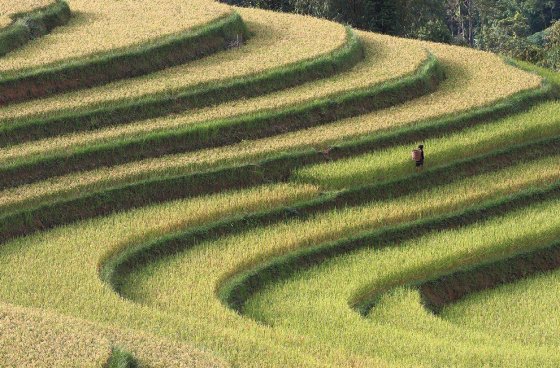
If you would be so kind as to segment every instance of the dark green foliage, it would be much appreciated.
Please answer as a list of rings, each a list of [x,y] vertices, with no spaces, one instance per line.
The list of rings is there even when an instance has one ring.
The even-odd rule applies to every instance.
[[[108,368],[137,368],[138,365],[132,354],[124,351],[117,348],[113,348],[111,356],[105,367]]]
[[[44,35],[50,32],[56,27],[67,23],[71,16],[70,8],[66,2],[59,0],[44,8],[31,11],[33,12],[18,14],[13,16],[14,22],[4,29],[0,30],[0,57],[11,51],[23,45],[29,41]]]

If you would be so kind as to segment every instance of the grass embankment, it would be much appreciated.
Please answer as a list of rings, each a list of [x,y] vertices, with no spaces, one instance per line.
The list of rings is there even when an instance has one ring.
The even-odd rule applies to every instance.
[[[324,21],[262,11],[242,9],[241,14],[253,36],[243,46],[196,61],[140,77],[119,81],[91,89],[64,94],[36,101],[10,105],[0,111],[0,116],[3,120],[0,144],[3,145],[65,133],[95,129],[141,119],[145,119],[242,98],[246,98],[289,87],[336,74],[352,67],[363,58],[361,45],[355,34],[334,23]],[[305,22],[305,28],[293,26]],[[311,42],[317,36],[319,41]]]
[[[10,102],[44,96],[55,92],[90,86],[162,69],[224,49],[230,41],[239,35],[244,35],[246,31],[240,17],[225,5],[205,0],[198,0],[183,6],[177,6],[176,2],[165,0],[155,2],[121,1],[95,1],[74,0],[69,3],[75,14],[67,26],[58,28],[54,32],[27,46],[4,56],[0,61],[0,90],[2,94],[1,102]]]
[[[543,347],[514,343],[507,339],[497,340],[492,336],[447,324],[421,309],[418,294],[412,295],[407,291],[399,290],[379,301],[367,321],[349,308],[348,302],[364,291],[381,290],[402,280],[419,279],[438,271],[442,272],[460,265],[525,249],[537,248],[555,240],[560,234],[560,223],[556,218],[560,210],[560,201],[552,200],[462,229],[434,233],[385,249],[376,249],[376,243],[364,250],[326,262],[316,268],[300,273],[293,279],[271,287],[253,298],[248,308],[249,313],[280,328],[286,328],[298,333],[316,336],[338,348],[344,346],[353,353],[367,356],[374,352],[388,360],[399,359],[411,364],[458,366],[468,366],[490,364],[502,366],[514,365],[523,366],[556,366],[560,358],[554,346]],[[533,225],[520,227],[518,223],[530,223]]]
[[[116,295],[98,276],[98,262],[112,252],[140,240],[161,236],[183,227],[194,226],[226,216],[300,201],[316,194],[316,188],[297,188],[283,185],[273,187],[184,201],[173,202],[132,212],[108,217],[32,237],[23,238],[4,244],[0,251],[2,259],[6,266],[2,268],[2,279],[7,281],[2,287],[2,299],[23,305],[43,305],[48,301],[49,307],[63,314],[77,316],[93,321],[108,323],[115,328],[131,328],[153,333],[175,341],[191,342],[221,356],[227,351],[228,361],[234,364],[238,361],[245,365],[281,367],[289,363],[298,366],[350,366],[347,359],[335,350],[301,350],[302,346],[312,346],[309,339],[295,339],[289,334],[281,334],[273,341],[263,338],[271,333],[267,328],[256,326],[255,330],[240,334],[240,330],[229,323],[204,317],[202,320],[189,315],[177,316],[126,301]],[[53,272],[43,270],[43,280],[39,282],[38,264],[26,269],[19,268],[23,273],[8,273],[12,261],[17,262],[16,258],[49,263],[59,271]],[[36,290],[40,294],[22,292],[24,278],[31,284],[44,291],[60,288],[58,296]],[[126,344],[115,343],[131,352],[142,361],[142,357],[136,352],[142,348],[131,341]],[[153,347],[144,351],[144,356],[149,352],[154,356],[166,354]],[[233,314],[234,319],[243,320],[240,316]],[[380,363],[375,360],[368,363]],[[103,227],[109,232],[101,231]],[[33,295],[32,300],[26,298]]]
[[[52,4],[55,0],[24,0],[13,3],[4,3],[0,4],[0,29],[12,24],[14,20],[13,17],[19,13],[28,13],[38,8],[42,8]]]
[[[324,148],[341,141],[365,134],[370,134],[387,129],[411,125],[429,119],[436,119],[449,114],[451,105],[456,113],[482,105],[491,104],[521,90],[536,87],[539,83],[539,78],[519,71],[514,68],[506,66],[495,56],[466,49],[432,45],[433,50],[439,50],[438,58],[447,60],[446,72],[448,77],[440,86],[440,90],[432,95],[407,103],[395,108],[340,121],[326,127],[314,128],[280,135],[270,138],[244,142],[224,147],[142,161],[135,163],[60,177],[49,181],[48,186],[43,182],[4,191],[0,197],[1,204],[13,203],[40,197],[69,197],[85,191],[89,192],[129,182],[168,175],[175,175],[237,163],[255,162],[268,156],[282,152],[304,150],[314,147]],[[473,57],[481,57],[481,68],[465,61]],[[517,82],[512,83],[510,77]]]
[[[9,163],[13,167],[27,163],[33,167],[26,171],[33,171],[50,166],[49,171],[60,171],[54,166],[84,166],[116,164],[120,162],[235,143],[247,139],[254,139],[313,126],[326,124],[340,118],[351,116],[401,103],[434,90],[442,78],[437,60],[430,58],[422,48],[412,49],[408,58],[402,58],[400,63],[393,63],[396,53],[406,45],[379,47],[377,42],[367,42],[366,51],[369,55],[365,65],[335,76],[331,79],[324,79],[293,88],[245,101],[241,104],[234,102],[181,114],[119,126],[94,132],[77,133],[5,148],[0,158],[5,164]],[[373,58],[386,50],[385,58],[380,61]],[[91,154],[95,156],[95,160],[90,159]],[[42,126],[36,128],[42,131]]]
[[[71,12],[66,2],[59,0],[26,0],[13,3],[6,3],[0,4],[0,57],[32,40],[45,35],[52,31],[55,27],[63,25],[67,23],[71,16]]]
[[[462,300],[443,309],[440,317],[460,327],[472,329],[496,336],[500,339],[510,339],[523,344],[558,346],[560,342],[557,313],[559,306],[559,270],[538,275],[510,284],[471,295]]]
[[[486,153],[528,141],[560,135],[560,102],[547,102],[536,106],[523,113],[512,116],[494,123],[480,125],[451,135],[431,138],[419,141],[406,146],[393,147],[385,150],[348,159],[340,160],[334,163],[326,163],[304,168],[295,173],[295,177],[298,181],[313,183],[329,189],[340,188],[367,183],[373,180],[381,181],[410,172],[411,161],[409,152],[420,143],[424,144],[427,157],[426,168],[438,167],[454,160],[461,159],[467,156]]]

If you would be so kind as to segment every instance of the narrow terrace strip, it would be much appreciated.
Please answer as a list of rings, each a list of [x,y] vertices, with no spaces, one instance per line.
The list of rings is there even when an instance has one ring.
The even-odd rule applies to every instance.
[[[98,87],[55,96],[47,99],[6,106],[0,110],[0,146],[69,132],[86,130],[169,114],[216,104],[226,101],[252,97],[337,74],[352,67],[363,58],[363,51],[355,34],[347,28],[346,35],[342,26],[325,21],[263,11],[242,9],[241,14],[253,36],[243,46],[196,61],[140,77],[112,83]],[[384,57],[382,49],[376,52],[377,64]],[[363,84],[373,77],[364,73]],[[378,36],[382,45],[387,42],[382,36]],[[295,27],[304,21],[307,27]],[[280,46],[284,52],[277,53]]]
[[[244,142],[230,146],[132,163],[132,164],[76,174],[51,180],[47,185],[40,183],[7,191],[1,195],[0,200],[4,204],[8,198],[36,196],[51,196],[57,193],[83,192],[87,188],[98,190],[104,187],[157,177],[175,175],[189,171],[242,163],[253,163],[264,157],[288,151],[293,152],[308,150],[313,147],[324,149],[342,142],[372,134],[386,133],[390,129],[403,129],[447,117],[446,122],[455,122],[457,116],[470,121],[484,118],[489,119],[495,114],[502,116],[508,113],[508,108],[518,111],[520,107],[527,106],[527,100],[535,102],[537,94],[541,98],[546,98],[542,90],[529,91],[540,84],[540,78],[505,65],[496,55],[484,54],[469,49],[430,44],[432,48],[440,48],[438,57],[444,57],[452,66],[445,67],[447,78],[437,92],[398,107],[355,118],[347,119],[320,128],[313,128],[260,140]],[[486,66],[482,68],[475,67],[465,60],[482,57]]]
[[[99,192],[94,192],[74,198],[42,198],[43,204],[26,203],[22,201],[3,207],[2,233],[5,238],[29,233],[41,229],[60,225],[77,220],[105,214],[114,211],[123,210],[168,200],[218,192],[222,190],[248,187],[260,184],[287,180],[295,168],[307,164],[325,160],[325,156],[312,151],[304,154],[293,154],[270,159],[258,165],[235,166],[210,172],[167,177],[137,183]],[[557,144],[555,138],[517,147],[509,147],[512,141],[522,142],[537,133],[536,137],[558,134],[552,127],[559,127],[554,117],[557,115],[544,108],[546,119],[541,119],[539,113],[539,124],[526,124],[532,119],[533,111],[495,123],[498,130],[511,124],[525,128],[506,139],[508,143],[503,151],[484,155],[482,161],[474,158],[475,166],[487,167],[479,164],[486,160],[490,163],[505,155],[520,155],[529,159],[533,156],[532,149],[542,144],[543,152]],[[449,180],[466,167],[472,170],[469,159],[463,163],[449,166],[444,164],[442,168],[434,168],[435,176],[438,180]],[[361,151],[347,148],[338,152],[339,158],[344,157],[344,153],[351,156]],[[497,148],[497,144],[484,146],[476,152],[491,152]],[[397,164],[392,172],[407,176]],[[449,126],[460,129],[462,124],[449,124]],[[494,134],[494,139],[505,141],[500,135]],[[380,143],[387,142],[386,137],[380,137]],[[555,103],[543,104],[554,109]],[[364,142],[358,141],[359,148],[364,148]],[[370,192],[361,187],[357,192]],[[373,144],[368,148],[375,150],[377,145]],[[383,178],[371,178],[378,183]],[[393,145],[398,140],[388,139]],[[408,134],[405,134],[403,144],[408,138]],[[377,149],[383,148],[383,144],[379,144]],[[453,154],[446,163],[454,158]],[[432,174],[423,174],[430,178]],[[434,134],[441,134],[435,129]],[[520,121],[525,124],[516,124]]]
[[[74,0],[70,2],[75,15],[69,24],[27,46],[0,58],[0,103],[4,103],[45,96],[56,92],[102,84],[113,80],[131,77],[183,63],[225,49],[230,42],[241,36],[246,37],[246,30],[240,16],[226,6],[203,0],[198,0],[188,8],[179,6],[174,2],[166,0],[151,4],[145,0],[141,2],[129,0],[114,2],[107,0],[92,2],[84,0]],[[132,19],[131,14],[142,14]],[[156,17],[160,21],[152,22]]]
[[[28,162],[24,159],[0,170],[1,176],[4,180],[0,179],[0,189],[25,184],[55,176],[64,175],[74,171],[80,171],[121,164],[128,162],[209,148],[226,146],[244,141],[274,136],[283,133],[327,124],[336,120],[388,107],[426,94],[435,90],[442,76],[437,60],[431,58],[414,74],[403,79],[367,89],[280,110],[226,120],[203,123],[189,127],[151,133],[130,138],[119,139],[115,142],[88,145],[67,151],[63,154],[46,152],[41,155],[35,153]],[[10,152],[19,152],[21,147],[15,146]]]
[[[7,9],[0,9],[3,15],[0,19],[0,57],[20,47],[30,41],[50,33],[56,27],[66,24],[70,19],[71,15],[71,11],[67,3],[61,0],[45,0],[41,3],[36,1],[27,2],[27,1],[10,2],[0,5],[2,7],[7,7]],[[7,18],[9,23],[2,27],[3,18]],[[36,8],[37,5],[43,5]],[[15,13],[10,13],[14,11],[18,11]]]

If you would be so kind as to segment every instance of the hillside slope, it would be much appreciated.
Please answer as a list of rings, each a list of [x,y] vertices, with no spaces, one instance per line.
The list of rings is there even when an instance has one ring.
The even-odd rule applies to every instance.
[[[483,326],[468,313],[484,305],[476,301],[476,292],[524,279],[523,265],[518,256],[532,257],[532,271],[554,270],[560,263],[551,262],[560,236],[559,209],[560,189],[560,106],[557,101],[560,76],[528,65],[513,66],[496,55],[465,48],[404,39],[348,29],[332,22],[295,15],[231,7],[208,0],[181,3],[165,1],[88,2],[68,1],[74,16],[69,24],[0,58],[0,219],[0,366],[109,366],[122,351],[145,367],[250,367],[559,366],[558,334],[549,332],[546,343],[529,337],[533,330],[522,332],[517,340],[500,332],[504,325]],[[409,151],[424,143],[427,156],[423,170],[416,170]],[[138,56],[138,69],[122,69]],[[492,313],[506,313],[497,302]]]

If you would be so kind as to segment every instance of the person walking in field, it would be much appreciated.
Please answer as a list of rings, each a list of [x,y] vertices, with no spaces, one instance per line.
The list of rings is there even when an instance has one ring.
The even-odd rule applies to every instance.
[[[424,163],[424,158],[425,158],[423,149],[425,145],[419,145],[418,148],[413,150],[412,153],[412,159],[415,161],[416,165],[416,171],[422,171]]]

